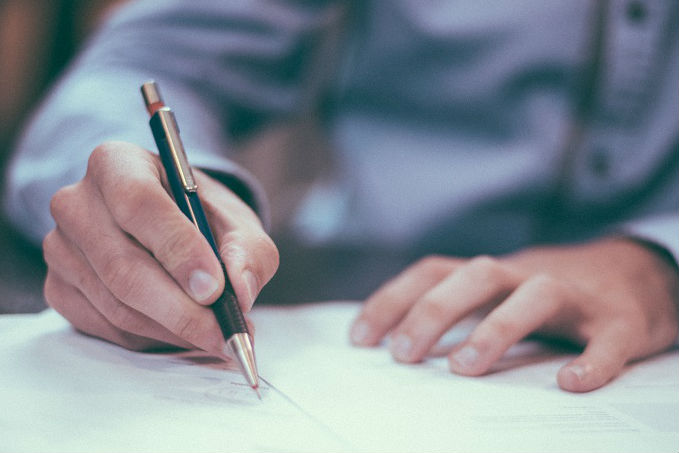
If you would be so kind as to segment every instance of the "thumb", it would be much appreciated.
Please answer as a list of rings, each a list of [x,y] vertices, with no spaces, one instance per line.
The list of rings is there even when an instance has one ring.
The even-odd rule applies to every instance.
[[[632,348],[630,337],[624,328],[618,326],[609,327],[592,337],[582,354],[559,370],[557,377],[558,384],[562,389],[573,392],[586,392],[599,388],[617,376],[630,358]]]

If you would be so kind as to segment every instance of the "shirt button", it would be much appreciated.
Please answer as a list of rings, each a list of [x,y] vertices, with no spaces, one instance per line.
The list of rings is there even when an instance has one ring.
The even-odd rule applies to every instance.
[[[600,178],[604,178],[608,176],[610,171],[610,160],[608,154],[606,150],[602,148],[597,148],[593,150],[591,156],[590,154],[589,165],[591,170],[594,175]]]
[[[633,0],[628,3],[626,11],[627,18],[630,22],[635,23],[641,23],[646,18],[647,12],[645,5],[641,1]]]

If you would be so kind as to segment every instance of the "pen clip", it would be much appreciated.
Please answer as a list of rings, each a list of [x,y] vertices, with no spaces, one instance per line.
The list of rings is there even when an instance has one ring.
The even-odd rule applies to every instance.
[[[160,107],[155,113],[164,131],[171,157],[184,190],[187,192],[196,192],[197,188],[190,165],[189,165],[182,142],[179,136],[179,130],[173,112],[167,107]]]
[[[159,136],[155,139],[167,142],[167,148],[171,156],[173,166],[181,182],[184,192],[194,192],[198,190],[179,134],[179,129],[174,114],[169,107],[165,106],[157,84],[152,80],[144,83],[141,87],[141,92],[148,111],[152,118],[152,123],[157,121],[163,129],[163,133],[162,137]]]

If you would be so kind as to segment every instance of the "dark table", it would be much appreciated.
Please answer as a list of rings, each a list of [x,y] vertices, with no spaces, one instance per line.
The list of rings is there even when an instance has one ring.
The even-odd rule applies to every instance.
[[[11,313],[28,313],[40,311],[46,307],[42,292],[44,278],[46,270],[40,247],[27,241],[19,234],[7,225],[5,221],[0,220],[0,314]]]

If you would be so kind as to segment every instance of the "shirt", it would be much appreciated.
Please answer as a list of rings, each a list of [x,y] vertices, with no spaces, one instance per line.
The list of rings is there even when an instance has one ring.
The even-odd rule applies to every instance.
[[[67,71],[29,123],[7,172],[4,209],[16,225],[37,241],[53,227],[48,205],[55,190],[83,177],[90,151],[98,144],[109,139],[130,141],[155,150],[138,88],[150,77],[159,82],[168,104],[174,107],[192,163],[210,170],[266,217],[266,203],[254,178],[227,158],[238,139],[267,125],[317,113],[332,144],[334,172],[314,186],[295,219],[296,230],[310,243],[371,245],[418,254],[447,253],[459,255],[502,253],[539,243],[564,243],[592,239],[610,234],[626,234],[655,242],[679,258],[679,208],[678,59],[678,2],[661,0],[544,2],[539,0],[491,1],[364,0],[360,2],[266,0],[130,2],[111,17]]]

